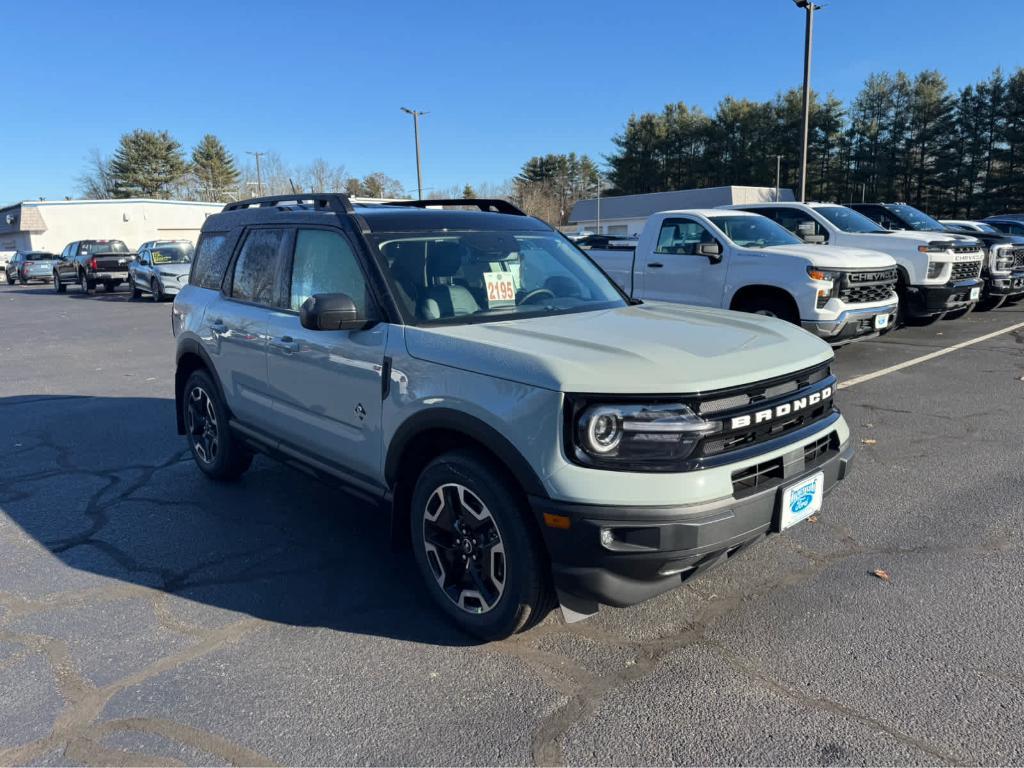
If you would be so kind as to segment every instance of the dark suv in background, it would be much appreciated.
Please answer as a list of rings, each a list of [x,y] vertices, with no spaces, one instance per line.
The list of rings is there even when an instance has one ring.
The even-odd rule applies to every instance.
[[[53,270],[53,281],[55,292],[65,293],[68,284],[77,284],[85,294],[95,289],[98,284],[102,284],[108,292],[112,292],[116,287],[127,280],[129,265],[134,255],[121,240],[77,240],[66,246]]]
[[[985,250],[981,276],[984,282],[981,305],[986,308],[998,308],[1008,299],[1016,299],[1024,296],[1024,237],[1008,234],[1002,231],[969,230],[943,223],[907,203],[850,203],[849,207],[863,214],[888,230],[898,231],[902,230],[924,232],[949,232],[968,235],[982,242]]]

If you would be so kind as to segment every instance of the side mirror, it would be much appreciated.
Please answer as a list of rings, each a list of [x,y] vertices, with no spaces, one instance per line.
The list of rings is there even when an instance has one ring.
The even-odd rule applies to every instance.
[[[815,235],[816,231],[815,223],[811,222],[802,222],[797,225],[796,234],[802,238]]]
[[[315,294],[304,301],[300,309],[300,322],[304,328],[312,330],[358,330],[364,328],[367,323],[366,317],[362,317],[352,298],[348,295],[343,293]]]
[[[803,241],[808,244],[823,244],[827,241],[824,235],[809,234],[802,237]]]
[[[721,260],[722,256],[722,249],[720,244],[716,242],[712,243],[700,243],[697,247],[697,254],[708,258],[712,262],[717,262]]]

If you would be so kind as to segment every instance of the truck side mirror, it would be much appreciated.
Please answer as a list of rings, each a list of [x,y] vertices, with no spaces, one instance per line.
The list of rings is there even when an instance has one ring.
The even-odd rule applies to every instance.
[[[722,255],[722,249],[720,244],[716,242],[711,243],[702,243],[697,246],[697,254],[708,258],[710,262],[715,263],[721,261]]]
[[[803,241],[808,244],[823,244],[827,241],[824,235],[809,234],[802,237]]]
[[[812,236],[816,234],[816,228],[814,223],[808,221],[806,222],[802,222],[797,225],[796,234],[802,238],[806,239],[807,236]]]

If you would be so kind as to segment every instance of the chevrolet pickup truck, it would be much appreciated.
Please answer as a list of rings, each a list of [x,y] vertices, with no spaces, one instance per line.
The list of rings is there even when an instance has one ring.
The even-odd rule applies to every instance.
[[[802,238],[805,242],[876,250],[891,256],[897,263],[897,291],[900,301],[900,317],[937,319],[954,310],[970,309],[980,300],[983,284],[980,275],[984,250],[980,242],[972,237],[948,233],[894,232],[883,228],[862,214],[842,205],[822,203],[779,202],[735,205],[728,208],[754,212],[767,216]]]
[[[134,255],[121,240],[83,240],[70,243],[64,249],[54,267],[53,274],[53,286],[56,293],[65,293],[67,286],[77,284],[85,294],[94,290],[98,284],[102,284],[109,293],[128,278],[128,267]]]
[[[731,309],[775,317],[800,325],[835,346],[875,335],[891,327],[897,314],[896,263],[892,258],[879,252],[853,248],[833,248],[806,244],[770,219],[753,213],[719,209],[668,211],[650,216],[635,248],[619,246],[606,249],[591,249],[587,252],[631,297]]]

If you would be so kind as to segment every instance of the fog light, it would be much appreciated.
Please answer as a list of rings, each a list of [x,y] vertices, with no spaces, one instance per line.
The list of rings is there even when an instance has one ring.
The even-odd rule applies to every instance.
[[[600,538],[601,544],[607,548],[611,548],[614,543],[614,537],[611,529],[607,528],[602,528],[600,531]]]

